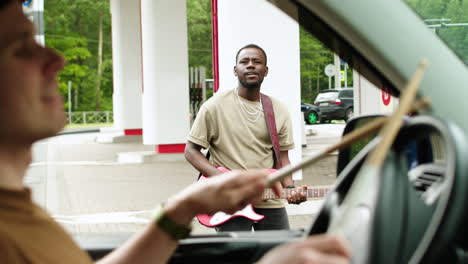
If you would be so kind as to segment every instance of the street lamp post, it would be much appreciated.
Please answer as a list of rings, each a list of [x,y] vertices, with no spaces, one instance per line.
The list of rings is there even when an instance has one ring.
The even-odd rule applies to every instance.
[[[69,123],[70,125],[72,121],[71,110],[72,106],[71,99],[72,83],[69,79],[68,84],[68,113]]]

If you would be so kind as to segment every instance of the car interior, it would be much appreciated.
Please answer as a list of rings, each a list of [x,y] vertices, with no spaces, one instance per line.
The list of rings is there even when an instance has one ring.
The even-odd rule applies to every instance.
[[[351,243],[354,263],[468,263],[467,240],[463,233],[467,217],[464,200],[468,190],[468,144],[465,130],[468,122],[460,124],[461,116],[454,120],[440,118],[445,110],[438,111],[442,102],[436,97],[432,111],[407,118],[389,152],[378,178],[364,188],[359,182],[363,174],[359,172],[367,156],[374,150],[380,139],[376,133],[352,144],[339,152],[337,168],[337,183],[325,199],[323,206],[309,227],[303,230],[219,233],[211,235],[195,235],[182,241],[169,263],[201,262],[206,263],[256,263],[265,252],[276,246],[311,235],[335,231],[330,229],[330,223],[337,217],[336,210],[354,210],[351,217],[343,220],[347,223],[340,231]],[[383,56],[376,58],[377,51],[363,52],[363,39],[353,39],[342,34],[342,30],[358,30],[340,26],[340,19],[334,24],[330,21],[341,16],[330,6],[338,6],[338,1],[272,1],[272,3],[298,21],[300,25],[322,42],[378,87],[386,87],[392,95],[398,97],[407,74],[383,63],[377,66],[378,61],[393,60]],[[124,242],[131,235],[113,234],[80,234],[76,238],[79,243],[94,259],[98,259]],[[346,125],[344,135],[382,116],[364,116],[351,119]],[[347,197],[361,194],[373,198],[356,208],[342,208]],[[380,1],[375,1],[375,8]]]
[[[449,263],[462,263],[463,255],[459,255],[466,247],[463,236],[456,230],[462,230],[465,216],[462,196],[456,194],[466,193],[466,177],[462,177],[467,169],[463,164],[463,156],[466,151],[466,138],[459,128],[439,119],[429,116],[422,115],[410,119],[405,123],[393,145],[376,186],[367,186],[375,192],[374,206],[365,208],[368,218],[345,219],[350,222],[357,221],[355,225],[360,227],[359,232],[351,229],[347,239],[363,248],[356,248],[353,260],[357,263],[437,263],[436,259],[450,259],[454,261]],[[335,207],[340,205],[351,189],[365,158],[375,147],[380,139],[374,134],[354,144],[340,153],[338,164],[339,181],[312,227],[310,234],[326,232]],[[377,116],[353,119],[343,134],[349,133],[356,127],[378,117]],[[366,192],[363,188],[352,190]],[[362,148],[358,152],[355,148]],[[361,119],[367,119],[363,123]]]

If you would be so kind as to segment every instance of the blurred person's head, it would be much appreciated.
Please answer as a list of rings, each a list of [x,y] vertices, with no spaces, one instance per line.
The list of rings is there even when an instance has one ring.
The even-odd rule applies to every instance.
[[[62,129],[65,123],[65,114],[63,110],[63,101],[58,91],[57,73],[64,67],[64,59],[55,52],[38,44],[35,39],[35,30],[33,24],[23,13],[21,1],[15,0],[0,0],[0,125],[0,145],[9,144],[30,144],[37,140],[54,135]]]

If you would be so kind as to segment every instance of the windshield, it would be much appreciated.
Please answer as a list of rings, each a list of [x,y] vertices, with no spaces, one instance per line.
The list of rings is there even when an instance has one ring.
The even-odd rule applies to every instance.
[[[117,68],[118,75],[114,76],[113,65],[127,66],[129,62],[113,64],[113,51],[125,55],[128,49],[118,46],[129,38],[134,29],[112,27],[110,12],[97,12],[112,8],[108,0],[97,8],[85,8],[81,5],[67,5],[68,1],[48,0],[45,4],[44,25],[45,45],[63,53],[68,63],[59,77],[60,92],[68,101],[64,104],[68,116],[67,134],[35,144],[35,156],[27,180],[38,190],[37,201],[74,235],[90,231],[106,233],[121,232],[134,232],[150,221],[154,206],[194,181],[198,174],[181,153],[175,154],[163,147],[179,149],[184,146],[185,138],[176,144],[160,144],[155,154],[155,145],[143,144],[141,124],[134,125],[133,121],[142,119],[140,112],[128,113],[122,109],[141,109],[142,96],[139,92],[129,96],[124,79],[113,80],[129,73],[128,80],[139,80],[143,75]],[[315,127],[305,128],[303,124],[294,131],[308,131],[301,149],[306,157],[338,141],[347,120],[353,116],[388,113],[393,111],[398,104],[398,90],[393,89],[404,76],[397,74],[408,70],[395,64],[395,71],[376,68],[371,59],[387,58],[387,49],[378,49],[379,45],[369,41],[385,37],[362,34],[368,50],[376,50],[376,54],[360,54],[355,43],[346,43],[344,38],[326,22],[304,7],[299,7],[299,44],[287,44],[290,50],[300,49],[300,56],[296,62],[300,69],[300,78],[295,89],[300,89],[302,102],[329,102],[338,98],[338,92],[329,89],[353,88],[355,105],[334,113],[304,111],[303,121]],[[194,121],[203,102],[213,94],[212,47],[211,5],[209,0],[188,0],[186,14],[188,27],[187,31],[189,70],[187,93],[190,98],[185,107],[190,108],[190,114],[181,113],[167,118],[165,125],[184,120]],[[466,63],[468,59],[468,26],[448,25],[468,23],[468,0],[405,0]],[[333,186],[336,178],[336,155],[331,155],[315,166],[304,169],[303,180],[297,182],[297,186]],[[323,198],[288,207],[292,229],[308,227],[314,217],[312,213]],[[194,220],[194,234],[216,233],[215,229],[205,227]],[[174,105],[185,97],[172,98],[165,113],[179,110]],[[346,25],[358,29],[361,21],[348,19]],[[364,25],[363,31],[382,32]],[[121,30],[121,38],[113,38],[111,32],[117,33]],[[405,61],[406,54],[402,54],[396,61]],[[271,56],[271,62],[278,61],[279,56]],[[314,6],[314,0],[301,2]],[[366,11],[372,0],[361,8]],[[97,19],[103,13],[101,26]],[[114,124],[114,113],[120,116]],[[348,17],[356,17],[353,12],[349,12]],[[124,57],[129,60],[139,56]],[[442,19],[437,25],[434,19]],[[135,50],[142,47],[135,44]],[[278,70],[270,64],[272,70]]]
[[[413,8],[416,13],[422,18],[429,28],[443,40],[460,58],[468,66],[468,1],[448,0],[404,0],[408,5]]]

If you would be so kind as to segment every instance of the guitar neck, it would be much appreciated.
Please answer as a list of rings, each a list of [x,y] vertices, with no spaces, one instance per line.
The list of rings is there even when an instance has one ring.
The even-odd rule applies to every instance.
[[[329,186],[318,186],[313,188],[309,188],[306,190],[297,189],[291,188],[283,188],[283,190],[280,197],[279,198],[284,199],[286,199],[294,191],[302,193],[308,198],[321,198],[325,196],[327,194],[331,187]],[[275,194],[274,193],[272,189],[268,189],[264,191],[262,198],[265,199],[273,199],[278,198]]]

